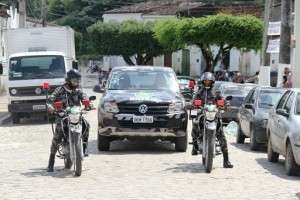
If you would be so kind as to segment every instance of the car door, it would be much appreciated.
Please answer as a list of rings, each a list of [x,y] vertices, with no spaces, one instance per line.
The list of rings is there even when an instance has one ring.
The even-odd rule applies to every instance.
[[[276,107],[276,108],[275,112],[271,114],[271,120],[272,120],[271,124],[273,124],[271,131],[272,133],[271,140],[272,138],[272,145],[278,149],[280,149],[281,143],[280,141],[282,137],[280,131],[283,130],[283,126],[282,121],[279,125],[279,120],[283,121],[282,120],[283,117],[285,117],[276,113],[276,110],[281,109],[283,109],[286,104],[285,103],[288,98],[289,97],[291,92],[289,91],[287,91],[281,98],[278,103]]]
[[[249,137],[250,135],[250,123],[252,119],[254,107],[255,100],[254,98],[256,95],[255,89],[254,89],[250,91],[247,96],[244,103],[243,104],[241,112],[241,127],[245,135]]]
[[[286,146],[285,143],[285,139],[287,136],[290,130],[289,129],[289,122],[290,116],[278,115],[278,133],[277,131],[278,146],[281,152],[283,152],[284,155]],[[292,91],[291,93],[288,97],[283,106],[283,108],[289,115],[291,111],[292,113],[291,109],[295,95],[294,91],[293,93]]]

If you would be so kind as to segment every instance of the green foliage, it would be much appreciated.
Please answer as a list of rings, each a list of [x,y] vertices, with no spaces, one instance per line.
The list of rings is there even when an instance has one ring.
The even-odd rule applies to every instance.
[[[225,55],[232,49],[234,48],[241,51],[248,51],[253,50],[257,51],[261,49],[263,33],[263,23],[261,20],[249,15],[237,16],[220,14],[216,15],[213,15],[201,18],[188,18],[165,20],[158,22],[154,27],[155,36],[161,44],[168,48],[175,49],[182,48],[186,45],[198,45],[200,48],[205,58],[208,67],[205,71],[211,71],[213,66],[215,66],[217,62],[222,60]],[[214,55],[210,48],[213,44],[220,47],[219,51]]]
[[[134,20],[127,20],[119,23],[107,23],[99,22],[95,24],[88,28],[88,32],[91,38],[92,43],[97,52],[104,55],[113,55],[126,57],[130,57],[135,55],[144,56],[143,59],[146,57],[154,57],[165,54],[168,51],[160,45],[157,40],[153,37],[153,33],[152,29],[154,26],[155,22],[146,22]]]

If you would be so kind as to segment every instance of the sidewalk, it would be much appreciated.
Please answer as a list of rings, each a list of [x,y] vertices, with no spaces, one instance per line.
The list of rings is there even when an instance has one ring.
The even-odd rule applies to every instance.
[[[7,104],[8,106],[8,100],[6,94],[4,94],[0,96],[0,126],[1,126],[7,123],[11,120],[10,114],[8,113],[8,109]]]

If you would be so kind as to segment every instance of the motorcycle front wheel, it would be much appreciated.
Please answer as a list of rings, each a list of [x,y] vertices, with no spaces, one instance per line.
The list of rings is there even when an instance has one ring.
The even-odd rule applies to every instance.
[[[213,137],[214,132],[210,130],[207,130],[206,139],[205,137],[206,141],[206,145],[205,149],[206,147],[205,156],[205,169],[207,173],[210,173],[212,169],[214,154],[214,142]]]
[[[77,176],[81,176],[82,172],[82,145],[81,138],[76,135],[74,137],[74,145],[75,149],[74,154],[75,166],[74,164],[75,171],[75,175]]]
[[[64,164],[66,169],[70,169],[72,167],[73,163],[70,157],[70,155],[68,155],[68,156],[64,158]]]

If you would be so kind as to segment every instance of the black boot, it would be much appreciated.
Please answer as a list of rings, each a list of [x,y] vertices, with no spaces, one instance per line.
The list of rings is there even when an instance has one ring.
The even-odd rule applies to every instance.
[[[87,145],[88,147],[87,142],[84,142],[83,145],[83,151],[84,157],[88,157],[89,155],[87,149]]]
[[[224,158],[223,167],[226,168],[233,168],[233,166],[230,162],[228,156],[228,152],[224,153],[223,154],[223,160]]]
[[[192,156],[198,155],[198,149],[197,140],[195,139],[193,139],[193,146],[191,154],[194,155]]]
[[[48,163],[47,172],[53,172],[54,170],[55,155],[56,154],[50,154],[49,162]]]

